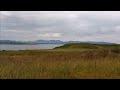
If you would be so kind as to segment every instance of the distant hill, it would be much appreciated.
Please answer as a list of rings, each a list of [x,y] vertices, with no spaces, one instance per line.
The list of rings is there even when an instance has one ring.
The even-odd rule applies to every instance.
[[[60,44],[65,42],[58,40],[36,40],[38,41],[33,41],[32,43],[45,44]]]
[[[0,40],[1,43],[7,43],[11,42],[15,42],[17,41],[7,40]]]
[[[28,44],[28,42],[19,41],[7,40],[0,40],[0,44]]]
[[[105,42],[101,42],[89,41],[84,42],[78,41],[69,41],[66,43],[82,43],[95,44],[117,44],[115,43]]]
[[[102,42],[88,41],[84,42],[80,41],[64,41],[66,42],[59,40],[43,40],[29,41],[20,41],[6,40],[0,40],[0,44],[63,44],[76,43],[82,43],[95,44],[117,44],[115,43],[106,42]]]
[[[65,42],[58,40],[43,40],[29,41],[23,41],[25,42],[21,41],[17,41],[7,40],[0,40],[0,44],[63,44]]]
[[[88,41],[88,43],[93,44],[116,44],[116,43],[104,42],[100,42]]]

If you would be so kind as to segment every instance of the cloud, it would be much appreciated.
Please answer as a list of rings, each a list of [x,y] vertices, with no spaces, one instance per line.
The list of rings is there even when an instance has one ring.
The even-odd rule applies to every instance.
[[[120,31],[120,26],[116,26],[115,29],[115,31],[119,33]]]
[[[42,34],[37,35],[40,37],[61,37],[61,33],[46,33]]]
[[[113,42],[120,43],[120,39],[117,37],[120,36],[120,11],[1,11],[0,14],[2,18],[0,18],[1,24],[0,31],[2,35],[1,36],[2,39],[7,39],[26,40],[47,39],[51,39],[70,40],[76,40],[85,41],[89,40],[102,41],[109,41]]]

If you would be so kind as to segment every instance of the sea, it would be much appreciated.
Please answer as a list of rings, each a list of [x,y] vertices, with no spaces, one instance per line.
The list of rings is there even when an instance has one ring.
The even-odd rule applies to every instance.
[[[48,49],[52,49],[56,47],[58,47],[63,45],[65,44],[31,44],[33,45],[29,44],[25,45],[27,44],[0,44],[0,50],[39,50]]]

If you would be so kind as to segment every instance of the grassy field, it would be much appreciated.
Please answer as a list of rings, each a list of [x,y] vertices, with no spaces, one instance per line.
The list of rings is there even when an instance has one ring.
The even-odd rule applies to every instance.
[[[116,79],[120,79],[120,45],[105,45],[77,44],[66,44],[66,45],[59,47],[56,48],[52,50],[30,50],[10,51],[0,51],[0,79]]]

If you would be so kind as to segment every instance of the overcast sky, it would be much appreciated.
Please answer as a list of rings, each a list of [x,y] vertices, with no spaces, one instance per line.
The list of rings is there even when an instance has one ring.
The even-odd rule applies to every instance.
[[[28,41],[45,39],[46,40],[52,40],[50,39],[59,40],[68,41],[68,40],[85,41],[100,41],[111,42],[120,43],[120,11],[0,11],[0,39],[9,40],[19,40]]]

